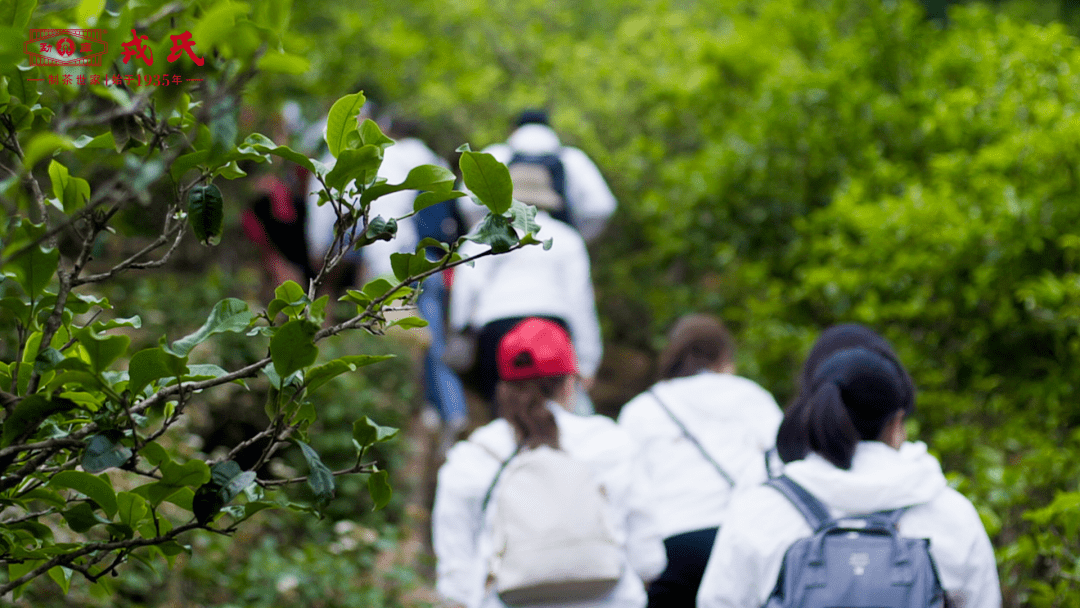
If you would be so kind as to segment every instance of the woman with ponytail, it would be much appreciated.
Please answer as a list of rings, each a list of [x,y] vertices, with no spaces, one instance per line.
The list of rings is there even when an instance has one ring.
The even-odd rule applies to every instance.
[[[765,454],[773,445],[782,414],[772,394],[751,380],[735,375],[735,345],[725,325],[717,318],[702,314],[690,314],[679,319],[669,333],[667,344],[660,356],[658,380],[651,388],[627,403],[619,414],[619,425],[633,437],[647,482],[656,497],[658,519],[668,558],[668,568],[649,588],[649,608],[694,608],[699,583],[718,529],[723,523],[726,507],[738,484],[760,484],[766,477]]]
[[[827,329],[815,344],[803,368],[798,396],[786,412],[778,433],[777,448],[786,464],[784,474],[820,501],[835,518],[906,508],[897,525],[900,536],[930,539],[929,549],[950,605],[968,608],[998,608],[1002,602],[993,549],[973,504],[948,485],[937,460],[928,453],[925,443],[907,441],[904,420],[914,412],[915,398],[914,384],[887,341],[868,329],[854,324]],[[748,489],[732,498],[725,522],[718,535],[698,593],[699,608],[741,607],[758,608],[764,604],[776,586],[784,555],[793,543],[814,533],[796,507],[775,488],[763,485]]]
[[[501,339],[496,356],[500,380],[496,388],[498,418],[453,447],[440,471],[432,517],[433,542],[437,561],[437,590],[451,605],[471,608],[504,606],[489,579],[493,566],[492,531],[485,507],[500,474],[518,453],[546,447],[564,452],[586,466],[606,498],[607,520],[614,526],[614,536],[620,540],[625,563],[622,574],[609,593],[589,602],[545,604],[553,606],[642,608],[647,603],[644,582],[653,580],[665,567],[664,547],[654,522],[651,497],[639,473],[629,437],[609,419],[602,416],[580,416],[572,413],[577,367],[569,335],[558,323],[533,317],[521,322]]]

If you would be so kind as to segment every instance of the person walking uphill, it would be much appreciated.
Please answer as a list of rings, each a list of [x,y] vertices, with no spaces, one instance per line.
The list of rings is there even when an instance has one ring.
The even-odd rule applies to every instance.
[[[938,462],[921,442],[906,442],[904,419],[914,411],[914,385],[886,341],[864,327],[847,325],[825,331],[807,359],[799,394],[785,414],[777,446],[786,462],[783,477],[741,492],[732,499],[700,585],[697,604],[702,608],[831,605],[852,606],[943,605],[983,608],[999,608],[1001,596],[993,549],[973,504],[948,485]],[[814,547],[824,547],[824,576],[808,587],[808,575],[815,574]],[[895,539],[890,549],[866,550],[884,536]],[[842,588],[862,588],[858,598],[844,598]],[[852,552],[830,550],[854,543],[862,548]],[[814,601],[827,593],[836,595],[826,605]],[[822,535],[827,530],[845,530],[843,534]],[[901,564],[893,560],[898,555],[908,556]],[[822,545],[804,543],[811,536]],[[904,579],[908,585],[889,584]],[[859,531],[873,529],[876,536]]]
[[[617,206],[616,199],[595,163],[579,148],[562,145],[558,134],[551,128],[547,110],[531,109],[522,112],[517,119],[516,127],[506,142],[489,146],[482,151],[493,155],[499,161],[507,165],[515,181],[532,173],[543,172],[549,176],[557,198],[549,208],[552,216],[576,229],[589,244],[600,236]],[[470,205],[463,210],[474,215],[469,218],[471,224],[480,219],[483,210],[480,206]]]
[[[737,485],[756,484],[766,479],[765,453],[772,448],[783,413],[770,393],[752,381],[735,375],[734,343],[723,322],[709,315],[690,314],[679,319],[670,332],[668,343],[660,357],[658,382],[622,407],[618,424],[630,434],[642,461],[646,481],[656,496],[658,520],[668,556],[668,568],[649,588],[649,606],[656,608],[695,607],[697,591],[718,527],[723,525],[726,508]]]
[[[501,340],[498,350],[499,383],[498,388],[499,417],[454,446],[440,469],[432,518],[438,592],[453,605],[471,608],[513,606],[553,606],[611,608],[642,608],[647,603],[644,582],[655,578],[665,567],[664,549],[654,522],[650,496],[638,469],[629,437],[608,418],[571,414],[576,367],[572,344],[562,327],[551,321],[533,318],[520,322]]]

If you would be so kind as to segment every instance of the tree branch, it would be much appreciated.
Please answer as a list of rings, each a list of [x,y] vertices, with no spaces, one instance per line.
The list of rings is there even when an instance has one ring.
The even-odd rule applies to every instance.
[[[331,472],[334,477],[345,475],[360,473],[374,473],[376,463],[370,462],[355,465],[347,469]],[[256,482],[264,487],[271,487],[280,486],[304,482],[308,480],[308,476],[304,476],[282,480],[267,480],[257,479]]]

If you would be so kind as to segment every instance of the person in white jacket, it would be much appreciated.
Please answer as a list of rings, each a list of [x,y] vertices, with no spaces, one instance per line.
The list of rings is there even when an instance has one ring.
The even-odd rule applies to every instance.
[[[564,177],[564,188],[565,208],[552,213],[575,228],[587,242],[592,242],[601,234],[617,206],[615,197],[597,166],[584,151],[575,147],[562,145],[559,137],[549,124],[548,113],[544,110],[533,109],[523,111],[517,119],[516,127],[506,142],[489,146],[482,151],[492,155],[502,163],[512,165],[511,161],[518,155],[533,157],[548,156],[557,157]],[[470,222],[477,221],[484,210],[475,205],[462,206],[462,212],[468,214]]]
[[[900,536],[929,539],[929,550],[951,605],[967,608],[997,608],[1002,602],[993,548],[973,504],[949,486],[938,462],[921,442],[906,442],[904,420],[914,409],[914,386],[887,342],[863,327],[846,325],[825,332],[808,359],[798,397],[786,412],[777,446],[788,462],[783,473],[823,503],[834,518],[907,507],[898,524]],[[763,485],[743,490],[732,499],[699,588],[698,606],[702,608],[738,607],[757,608],[763,605],[775,588],[786,551],[796,540],[812,535],[812,530],[795,506],[776,489]]]
[[[600,416],[581,416],[570,413],[576,364],[570,339],[559,325],[543,319],[526,319],[505,336],[499,347],[499,371],[504,380],[499,383],[500,417],[452,448],[439,472],[432,522],[433,543],[437,561],[437,591],[451,604],[471,608],[504,606],[490,581],[493,553],[492,529],[482,504],[502,465],[522,446],[527,449],[547,446],[559,449],[587,465],[608,498],[609,520],[626,553],[621,577],[610,592],[592,601],[544,605],[605,608],[641,608],[647,603],[644,582],[655,578],[665,567],[664,549],[653,516],[651,497],[639,472],[629,437],[608,418]]]
[[[669,333],[668,342],[659,360],[659,382],[626,404],[619,413],[619,425],[631,435],[643,464],[646,483],[653,489],[660,528],[668,557],[668,568],[649,588],[650,607],[694,607],[699,580],[705,568],[718,527],[722,525],[727,505],[737,485],[762,483],[766,478],[765,453],[772,448],[783,413],[770,393],[751,380],[735,375],[735,344],[723,322],[709,315],[691,314],[679,319]]]
[[[489,402],[493,402],[498,376],[495,361],[495,352],[500,339],[519,321],[528,317],[544,317],[562,324],[570,333],[578,359],[578,369],[587,390],[601,363],[602,343],[592,283],[589,257],[583,238],[568,225],[553,218],[543,207],[545,198],[529,195],[551,189],[545,183],[529,189],[519,180],[514,183],[514,198],[539,207],[534,221],[540,226],[536,238],[553,240],[551,248],[546,250],[539,246],[530,246],[508,253],[476,259],[474,267],[462,266],[455,268],[450,298],[449,328],[459,332],[469,327],[479,331],[476,366],[480,393]],[[488,250],[488,246],[468,241],[458,251],[466,257]]]

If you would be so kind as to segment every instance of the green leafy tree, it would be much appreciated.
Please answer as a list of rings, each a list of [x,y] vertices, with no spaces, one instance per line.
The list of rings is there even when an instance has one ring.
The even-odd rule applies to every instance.
[[[36,2],[9,0],[0,4],[6,39],[23,40],[28,28],[96,27],[145,38],[153,64],[124,56],[127,45],[111,45],[102,62],[121,76],[118,84],[81,83],[89,69],[76,69],[80,82],[39,85],[54,68],[27,66],[21,48],[8,43],[0,54],[5,70],[0,78],[0,221],[0,325],[7,329],[0,369],[0,398],[4,416],[0,436],[0,562],[8,571],[0,595],[19,590],[36,577],[47,575],[66,591],[75,575],[100,583],[129,559],[169,562],[192,547],[184,540],[197,531],[230,534],[260,510],[285,509],[317,513],[334,497],[337,475],[364,474],[375,509],[390,500],[389,474],[368,456],[370,448],[398,432],[365,417],[352,424],[355,465],[334,472],[311,446],[308,430],[320,414],[319,389],[333,378],[380,361],[382,356],[354,354],[319,362],[320,341],[353,329],[381,335],[391,326],[418,327],[425,323],[414,316],[388,322],[387,313],[410,304],[418,282],[442,269],[471,261],[456,252],[465,239],[492,245],[485,256],[535,244],[534,209],[512,201],[507,170],[490,156],[463,148],[460,168],[466,185],[490,212],[478,229],[455,243],[421,242],[414,252],[392,255],[394,278],[378,278],[341,298],[352,308],[346,320],[326,325],[327,296],[315,297],[324,277],[351,251],[393,236],[402,217],[371,216],[371,204],[382,195],[403,190],[423,190],[412,211],[458,196],[453,172],[434,166],[417,167],[399,184],[376,178],[384,150],[393,144],[371,120],[357,120],[365,99],[361,92],[340,97],[330,109],[324,138],[335,161],[332,168],[257,133],[239,137],[238,98],[257,73],[294,70],[305,61],[281,50],[292,3],[275,0],[252,7],[225,1],[194,4],[150,2],[120,6],[90,1],[50,14],[34,14]],[[334,241],[317,275],[306,287],[287,281],[262,308],[232,297],[216,303],[199,329],[185,336],[160,336],[155,345],[133,351],[127,331],[141,327],[141,317],[109,318],[110,302],[94,294],[94,285],[165,265],[189,233],[206,246],[218,245],[229,200],[216,183],[246,178],[244,167],[281,159],[304,166],[315,177],[322,201],[336,214]],[[214,459],[184,458],[167,439],[188,408],[224,384],[250,382],[268,383],[267,426]],[[266,355],[235,370],[195,361],[193,352],[224,333],[251,342]],[[286,446],[297,446],[309,468],[306,477],[263,478],[263,464]],[[190,34],[202,65],[184,60],[169,65],[170,39]],[[119,243],[132,254],[101,268],[91,264],[98,249]],[[293,503],[282,486],[305,482],[313,490],[314,504]],[[254,465],[243,471],[233,457],[252,445],[264,445]],[[433,260],[424,251],[431,246],[442,252]]]

